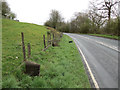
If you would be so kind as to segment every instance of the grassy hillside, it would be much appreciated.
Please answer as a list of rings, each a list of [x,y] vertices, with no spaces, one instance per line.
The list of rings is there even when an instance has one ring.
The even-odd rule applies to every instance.
[[[4,19],[3,20],[2,40],[2,54],[3,52],[2,57],[3,57],[2,60],[4,62],[2,66],[7,68],[3,68],[3,75],[14,69],[19,65],[20,65],[21,61],[23,61],[23,57],[21,43],[21,32],[24,32],[25,42],[26,47],[27,45],[27,43],[31,43],[32,51],[32,55],[39,53],[39,50],[40,52],[42,48],[43,50],[43,44],[42,37],[44,33],[45,35],[48,30],[43,26],[34,25],[32,24],[22,23],[10,20]],[[26,48],[27,50],[27,47]]]
[[[63,37],[61,41],[60,42],[58,47],[50,47],[45,51],[40,51],[43,49],[43,45],[42,36],[48,31],[45,27],[45,26],[36,25],[32,24],[22,23],[10,20],[4,19],[3,20],[3,25],[2,36],[3,34],[2,43],[2,69],[2,73],[3,77],[2,79],[3,83],[2,84],[3,88],[47,88],[45,87],[52,88],[89,88],[90,86],[87,76],[84,69],[80,55],[74,43],[67,43],[72,39],[67,36],[63,35]],[[31,58],[28,60],[33,61],[41,65],[40,72],[40,76],[33,77],[27,76],[29,75],[24,74],[24,66],[18,68],[18,67],[21,63],[23,60],[22,50],[21,43],[21,32],[24,32],[25,38],[25,43],[27,47],[27,43],[31,43],[32,53]]]

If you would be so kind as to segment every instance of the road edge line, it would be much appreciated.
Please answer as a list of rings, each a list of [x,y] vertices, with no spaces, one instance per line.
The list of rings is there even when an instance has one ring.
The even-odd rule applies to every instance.
[[[99,86],[93,74],[87,61],[82,51],[79,47],[77,43],[76,42],[80,43],[74,38],[75,37],[69,36],[73,38],[75,42],[77,47],[78,47],[78,49],[80,52],[82,56],[87,67],[89,73],[91,77],[93,82],[96,89],[99,90]]]

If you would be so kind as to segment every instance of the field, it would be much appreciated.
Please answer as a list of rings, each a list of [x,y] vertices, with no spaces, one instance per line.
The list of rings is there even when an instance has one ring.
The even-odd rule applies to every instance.
[[[34,24],[22,23],[6,19],[3,19],[2,41],[2,87],[5,88],[90,88],[90,86],[89,81],[84,68],[80,55],[74,42],[73,43],[69,43],[70,40],[72,40],[71,38],[65,35],[64,34],[59,44],[59,46],[55,47],[49,47],[46,51],[42,51],[43,47],[43,34],[45,34],[46,36],[47,31],[48,31],[45,26],[36,25]],[[32,77],[25,74],[24,73],[25,70],[24,65],[20,67],[19,66],[23,61],[22,47],[21,44],[21,32],[24,32],[25,42],[26,47],[27,45],[27,43],[31,43],[31,49],[32,54],[30,59],[27,59],[27,60],[36,62],[37,63],[41,65],[40,70],[40,76],[38,76]]]

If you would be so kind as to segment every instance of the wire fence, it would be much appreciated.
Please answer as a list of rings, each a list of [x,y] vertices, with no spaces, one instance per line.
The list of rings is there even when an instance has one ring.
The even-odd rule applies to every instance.
[[[22,63],[17,67],[19,68],[16,68],[16,69],[11,72],[13,72],[20,68],[25,62],[25,71],[26,69],[25,73],[31,75],[32,76],[36,76],[37,74],[37,77],[40,73],[40,65],[34,62],[28,61],[31,56],[31,50],[32,46],[31,48],[31,43],[27,43],[27,48],[26,47],[25,48],[25,44],[24,37],[25,37],[23,32],[21,32],[22,44],[23,59]],[[42,50],[43,51],[44,51],[50,47],[53,46],[53,47],[58,46],[58,44],[63,35],[64,34],[55,30],[51,30],[47,32],[46,37],[44,34],[43,37],[43,42],[41,42],[44,46]],[[26,53],[26,49],[28,50],[27,51],[27,55]]]

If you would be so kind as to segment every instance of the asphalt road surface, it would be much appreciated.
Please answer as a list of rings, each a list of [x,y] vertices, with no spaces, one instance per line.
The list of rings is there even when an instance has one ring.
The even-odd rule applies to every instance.
[[[108,39],[100,37],[91,36],[87,35],[82,35],[76,34],[64,33],[69,36],[76,42],[78,48],[79,47],[83,53],[90,68],[95,79],[98,84],[99,88],[118,88],[118,54],[120,51],[118,49],[118,41],[116,40]]]

